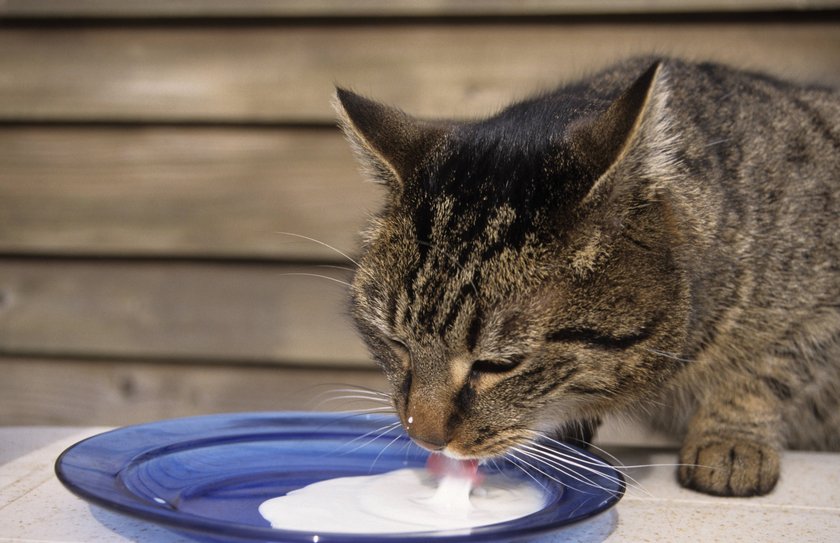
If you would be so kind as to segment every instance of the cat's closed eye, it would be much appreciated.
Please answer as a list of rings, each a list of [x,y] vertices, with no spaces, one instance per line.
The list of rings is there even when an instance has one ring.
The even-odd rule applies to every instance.
[[[562,342],[575,343],[582,343],[597,348],[612,350],[620,350],[628,348],[647,339],[651,335],[649,330],[643,330],[634,333],[619,335],[614,335],[597,330],[588,328],[562,328],[546,334],[546,341],[556,343]]]
[[[518,367],[523,362],[523,357],[511,357],[503,359],[479,359],[473,362],[470,371],[471,377],[477,377],[483,374],[501,374],[509,372]]]

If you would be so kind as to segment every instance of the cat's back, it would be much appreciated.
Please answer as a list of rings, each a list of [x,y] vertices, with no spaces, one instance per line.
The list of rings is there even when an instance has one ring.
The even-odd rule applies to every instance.
[[[756,150],[771,159],[785,149],[795,149],[808,145],[812,156],[832,150],[836,152],[840,143],[840,91],[815,84],[800,84],[762,73],[738,69],[714,63],[692,63],[668,59],[664,64],[669,96],[670,113],[684,121],[683,128],[695,133],[686,136],[705,136],[728,135],[741,138],[730,142],[730,148],[737,148],[738,143],[767,146]],[[838,163],[838,156],[823,155],[818,158],[830,163]],[[786,156],[795,162],[796,156]],[[709,144],[714,141],[698,142]]]
[[[771,76],[715,64],[666,61],[670,109],[686,174],[685,182],[702,191],[715,206],[706,212],[719,215],[716,238],[726,248],[749,279],[753,307],[773,308],[782,311],[810,312],[840,297],[840,227],[840,93],[829,88],[793,83]]]
[[[715,328],[699,362],[692,372],[685,373],[675,404],[689,400],[685,390],[696,390],[697,398],[707,394],[709,381],[725,388],[727,382],[737,380],[740,371],[771,376],[771,382],[785,385],[775,389],[789,447],[839,448],[837,399],[840,392],[840,173],[840,93],[828,88],[785,81],[776,77],[716,64],[663,60],[661,88],[667,95],[663,129],[670,132],[671,155],[677,159],[676,172],[662,185],[675,200],[690,203],[684,210],[699,227],[693,242],[684,244],[696,292],[697,326]],[[627,81],[650,65],[650,59],[637,59],[593,79],[594,88],[621,88],[612,81]],[[663,414],[666,426],[674,423],[673,411]]]

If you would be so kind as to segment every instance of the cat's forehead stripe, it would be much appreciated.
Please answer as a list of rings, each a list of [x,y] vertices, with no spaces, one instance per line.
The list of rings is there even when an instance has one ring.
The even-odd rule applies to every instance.
[[[444,197],[430,206],[428,216],[433,219],[428,228],[430,239],[416,239],[417,263],[411,272],[405,291],[410,308],[403,316],[405,325],[422,327],[427,333],[442,336],[458,319],[462,312],[462,306],[470,297],[477,298],[481,279],[481,266],[502,251],[506,244],[506,232],[517,217],[516,211],[509,205],[503,205],[491,210],[486,210],[486,218],[475,213],[464,215],[462,225],[455,214],[452,198]],[[469,231],[462,233],[465,228]]]

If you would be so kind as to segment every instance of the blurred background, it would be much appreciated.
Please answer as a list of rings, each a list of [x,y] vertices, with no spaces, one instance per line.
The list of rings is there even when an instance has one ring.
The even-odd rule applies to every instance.
[[[398,105],[416,115],[470,117],[491,113],[511,100],[589,73],[628,55],[651,53],[717,60],[798,80],[840,86],[840,2],[824,0],[277,0],[0,0],[0,425],[35,424],[119,425],[168,417],[224,411],[337,408],[318,399],[341,383],[384,387],[384,382],[348,323],[344,284],[353,262],[307,236],[353,255],[357,231],[382,198],[379,188],[363,180],[335,124],[330,102],[335,83]]]

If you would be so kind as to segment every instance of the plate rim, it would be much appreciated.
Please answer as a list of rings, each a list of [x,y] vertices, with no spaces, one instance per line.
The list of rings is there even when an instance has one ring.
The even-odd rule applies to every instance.
[[[311,532],[286,530],[229,522],[153,506],[139,496],[127,490],[120,497],[132,497],[130,505],[101,495],[68,476],[68,460],[93,442],[110,439],[115,435],[136,431],[148,427],[161,427],[165,425],[186,425],[193,421],[218,422],[220,430],[233,421],[247,419],[306,419],[333,423],[341,413],[304,411],[258,411],[248,412],[222,413],[172,418],[114,428],[85,438],[67,447],[57,458],[54,464],[55,474],[64,487],[79,498],[110,511],[157,525],[178,533],[207,538],[234,537],[242,541],[271,541],[281,543],[310,543],[314,540]],[[473,528],[466,534],[463,530],[445,531],[428,531],[370,534],[334,532],[318,532],[318,541],[322,543],[358,543],[363,540],[378,543],[431,540],[436,543],[488,541],[519,539],[558,530],[596,516],[611,508],[624,496],[627,484],[624,475],[612,463],[596,454],[570,444],[576,454],[594,458],[603,463],[620,482],[617,489],[605,496],[597,506],[567,520],[540,525],[524,526],[504,526],[520,519]],[[122,465],[122,470],[140,456],[163,447],[151,444],[148,449],[127,459]],[[396,417],[384,414],[373,414],[355,418],[359,419],[388,421]],[[564,493],[571,487],[565,486]]]

